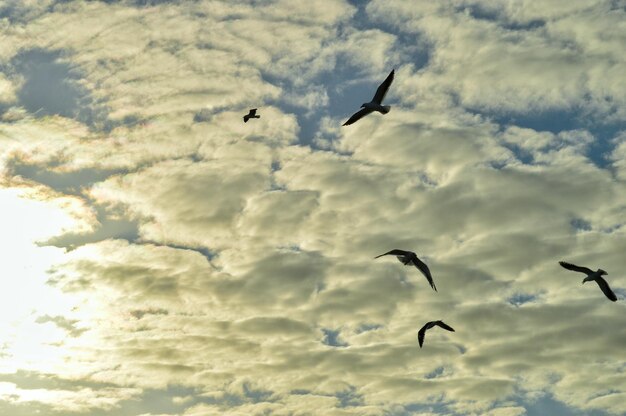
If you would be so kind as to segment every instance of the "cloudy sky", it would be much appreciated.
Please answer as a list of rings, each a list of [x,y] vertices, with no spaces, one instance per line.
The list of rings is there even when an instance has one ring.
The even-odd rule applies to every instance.
[[[0,414],[159,416],[328,415],[400,416],[417,415],[626,415],[626,0],[352,0],[284,0],[128,1],[4,0],[0,4],[0,392]],[[352,126],[340,127],[394,67],[397,73],[386,99],[392,112],[368,116]],[[609,302],[594,283],[581,285],[582,276],[559,267],[559,259],[605,270],[619,301]],[[390,258],[372,258],[393,248],[413,250],[430,265],[439,292],[432,291],[419,271]],[[416,332],[427,320],[447,321],[457,332],[430,330],[420,350]],[[257,106],[262,118],[243,124],[241,115]]]

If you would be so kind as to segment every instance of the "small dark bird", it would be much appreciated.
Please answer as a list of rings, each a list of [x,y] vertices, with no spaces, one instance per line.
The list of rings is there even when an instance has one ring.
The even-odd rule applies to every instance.
[[[436,321],[431,321],[427,323],[419,330],[418,335],[418,341],[421,349],[423,344],[426,331],[434,327],[434,326],[438,326],[449,331],[454,332],[456,331],[451,327],[446,324],[443,321],[440,320]]]
[[[246,124],[250,118],[261,118],[259,117],[261,116],[256,114],[257,109],[256,108],[254,109],[250,109],[248,114],[243,116],[243,119]]]
[[[395,70],[392,70],[388,76],[378,88],[371,102],[365,103],[360,107],[363,108],[354,114],[343,124],[344,126],[353,124],[361,118],[369,114],[374,111],[377,111],[383,114],[387,114],[390,110],[390,106],[383,106],[382,102],[394,78],[394,74]]]
[[[608,299],[614,302],[618,300],[614,292],[612,291],[607,282],[602,276],[607,274],[607,272],[601,269],[599,269],[595,272],[590,269],[586,267],[576,266],[576,265],[561,261],[559,261],[559,264],[566,269],[586,274],[588,276],[582,280],[583,284],[588,281],[595,281]]]
[[[375,259],[386,255],[396,255],[399,261],[408,266],[410,262],[421,271],[428,281],[431,287],[436,291],[437,290],[428,266],[417,257],[416,253],[409,251],[395,249],[388,252],[375,257]]]

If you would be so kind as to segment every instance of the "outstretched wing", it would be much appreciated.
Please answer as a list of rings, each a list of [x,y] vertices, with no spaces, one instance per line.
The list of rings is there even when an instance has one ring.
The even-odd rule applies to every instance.
[[[251,116],[255,116],[256,114],[257,108],[253,108],[255,109],[250,109],[249,114]]]
[[[426,324],[418,331],[418,340],[420,347],[421,348],[423,344],[426,330],[427,330],[430,323],[430,322]]]
[[[575,264],[568,263],[563,261],[559,261],[559,264],[563,267],[569,270],[570,270],[587,274],[587,275],[595,273],[593,271],[588,268],[574,265]]]
[[[431,287],[436,291],[437,291],[436,287],[429,269],[427,265],[423,262],[416,256],[414,256],[413,260],[413,264],[418,268],[427,279]]]
[[[410,254],[410,252],[398,249],[394,249],[386,253],[377,256],[374,258],[378,258],[383,256],[388,255],[404,256],[408,254]]]
[[[614,302],[618,300],[615,294],[611,289],[608,284],[608,282],[601,277],[598,277],[596,280],[600,288],[607,298]]]
[[[372,112],[373,110],[367,108],[363,108],[357,112],[350,117],[343,125],[343,126],[350,125],[354,123],[366,115]]]
[[[243,115],[243,119],[246,124],[249,119],[249,115],[245,115],[244,117]]]
[[[382,82],[378,88],[372,101],[376,103],[381,104],[392,82],[393,82],[395,69],[390,72],[390,73],[386,79]]]
[[[434,323],[442,328],[452,332],[456,332],[455,331],[453,328],[446,324],[442,321],[437,321]]]

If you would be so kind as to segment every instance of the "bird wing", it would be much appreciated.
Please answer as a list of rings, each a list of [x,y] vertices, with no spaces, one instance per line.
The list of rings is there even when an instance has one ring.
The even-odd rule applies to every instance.
[[[390,73],[386,79],[382,82],[378,88],[372,101],[381,104],[394,78],[394,75],[395,69],[390,72]]]
[[[455,331],[453,328],[446,324],[442,321],[437,321],[434,323],[442,328],[452,332],[456,332]]]
[[[388,255],[392,255],[403,256],[409,254],[410,252],[398,249],[394,249],[386,253],[377,256],[374,258],[378,258],[382,256]]]
[[[600,288],[607,298],[614,302],[618,300],[615,294],[611,289],[609,286],[607,281],[601,277],[598,277],[596,280]]]
[[[420,347],[421,348],[423,344],[426,330],[428,329],[428,325],[430,324],[430,322],[426,324],[418,331],[418,340]]]
[[[256,113],[257,109],[255,107],[254,109],[250,109],[249,114],[250,116],[254,116]]]
[[[243,119],[246,124],[247,122],[249,118],[249,117],[250,116],[246,115],[242,117],[244,118]]]
[[[413,260],[413,264],[419,269],[426,278],[428,281],[431,287],[436,291],[437,291],[436,287],[429,269],[427,265],[423,262],[416,256],[414,256]]]
[[[573,264],[562,261],[559,261],[559,264],[563,267],[569,270],[570,270],[587,274],[587,275],[595,273],[593,271],[586,267],[577,266]]]
[[[373,110],[366,108],[362,108],[362,109],[352,115],[343,125],[343,126],[350,125],[354,123],[366,115],[372,112]]]

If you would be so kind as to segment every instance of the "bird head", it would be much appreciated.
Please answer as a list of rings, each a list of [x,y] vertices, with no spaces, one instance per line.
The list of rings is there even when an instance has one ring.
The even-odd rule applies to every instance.
[[[608,273],[602,269],[598,269],[598,273],[599,272],[601,276],[606,275],[608,275]]]

